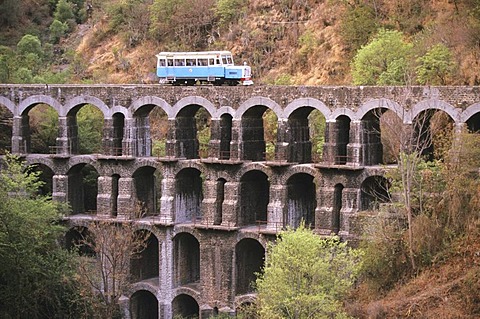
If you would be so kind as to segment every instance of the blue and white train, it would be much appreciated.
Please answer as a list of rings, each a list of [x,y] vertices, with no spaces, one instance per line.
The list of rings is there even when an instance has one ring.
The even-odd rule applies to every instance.
[[[157,59],[157,74],[160,83],[164,84],[168,83],[176,85],[189,85],[209,83],[216,85],[221,85],[225,84],[232,85],[252,85],[251,72],[251,68],[247,65],[235,66],[231,51],[207,51],[205,52],[161,52],[156,55]]]

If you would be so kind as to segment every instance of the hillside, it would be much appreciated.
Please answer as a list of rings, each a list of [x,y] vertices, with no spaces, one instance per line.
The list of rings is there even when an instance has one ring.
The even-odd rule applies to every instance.
[[[480,62],[480,3],[476,0],[403,1],[369,0],[342,1],[322,0],[208,0],[176,1],[174,6],[165,0],[146,1],[142,0],[127,1],[111,0],[87,2],[92,5],[88,14],[80,10],[76,19],[78,24],[66,21],[73,28],[54,45],[53,70],[70,70],[70,82],[136,83],[154,82],[155,54],[161,51],[227,49],[234,53],[237,64],[245,61],[252,67],[256,83],[276,84],[327,85],[348,85],[352,83],[351,62],[358,49],[372,38],[380,27],[402,31],[406,41],[413,44],[415,54],[412,63],[436,44],[443,44],[451,51],[456,69],[444,84],[475,85],[479,83]],[[13,42],[23,28],[25,32],[32,29],[31,25],[19,18],[19,27],[4,28],[0,33],[0,38]],[[49,40],[45,24],[50,23],[53,17],[44,17],[37,32],[44,43]],[[84,0],[70,0],[76,4],[75,8],[88,6]],[[32,12],[24,12],[25,19],[32,16]],[[29,4],[33,7],[43,0]]]

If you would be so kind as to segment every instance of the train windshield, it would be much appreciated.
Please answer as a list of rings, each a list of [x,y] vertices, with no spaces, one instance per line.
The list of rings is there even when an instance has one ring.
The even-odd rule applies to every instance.
[[[228,55],[224,55],[226,56],[222,56],[222,63],[225,64],[229,65],[233,65],[233,61],[232,56]]]

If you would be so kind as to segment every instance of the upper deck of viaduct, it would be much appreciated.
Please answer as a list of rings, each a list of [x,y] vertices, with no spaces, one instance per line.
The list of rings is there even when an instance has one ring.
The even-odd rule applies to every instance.
[[[121,113],[127,118],[131,118],[145,105],[157,105],[165,111],[169,118],[173,118],[187,105],[195,104],[204,107],[213,118],[218,118],[223,114],[229,114],[235,119],[239,119],[250,108],[259,104],[271,109],[279,119],[286,119],[299,108],[308,107],[318,109],[325,117],[327,121],[334,121],[339,115],[345,115],[352,121],[359,120],[372,109],[385,108],[394,111],[405,123],[409,123],[421,112],[427,109],[439,109],[445,111],[457,123],[464,122],[480,110],[480,87],[427,87],[423,86],[409,87],[328,87],[306,86],[253,86],[245,87],[205,86],[183,87],[152,85],[0,85],[0,103],[7,107],[15,116],[20,116],[35,104],[44,103],[51,105],[61,117],[65,116],[79,105],[92,104],[100,109],[106,119],[110,118],[116,113]]]

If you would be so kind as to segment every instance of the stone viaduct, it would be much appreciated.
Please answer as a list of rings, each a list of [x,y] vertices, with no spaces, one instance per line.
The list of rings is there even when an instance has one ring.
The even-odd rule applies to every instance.
[[[382,186],[383,156],[379,115],[389,110],[397,115],[406,126],[411,125],[423,113],[433,111],[446,113],[457,130],[464,128],[476,131],[480,128],[480,87],[307,87],[303,86],[199,87],[174,87],[155,85],[0,85],[0,105],[4,111],[1,125],[11,124],[11,150],[41,170],[54,200],[69,203],[72,212],[67,218],[70,229],[66,236],[67,243],[76,239],[92,219],[125,220],[140,202],[145,214],[136,220],[139,229],[150,232],[147,249],[131,263],[133,289],[124,299],[127,318],[171,318],[175,315],[198,315],[203,318],[219,313],[235,314],[239,305],[254,301],[255,295],[250,283],[263,264],[266,245],[284,227],[297,227],[302,219],[319,234],[335,233],[348,240],[355,240],[361,232],[361,225],[373,215],[371,209],[389,197]],[[47,104],[58,113],[58,136],[50,154],[34,154],[31,150],[29,112],[39,104]],[[88,103],[103,112],[102,152],[95,154],[80,154],[76,113]],[[165,156],[153,156],[149,115],[154,108],[163,109],[167,118]],[[326,120],[322,158],[316,158],[310,137],[309,115],[317,109]],[[263,116],[268,109],[277,116],[277,135],[274,157],[267,159]],[[200,154],[195,116],[201,107],[208,113],[210,134],[207,154]],[[93,188],[85,183],[85,166],[96,172],[96,182]],[[376,189],[385,196],[373,198],[370,189]]]

